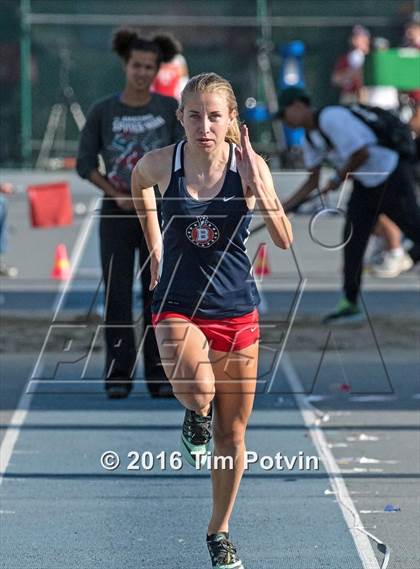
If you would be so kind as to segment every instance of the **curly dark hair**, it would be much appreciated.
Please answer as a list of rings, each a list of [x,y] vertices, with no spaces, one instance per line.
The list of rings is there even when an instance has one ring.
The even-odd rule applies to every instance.
[[[130,28],[120,28],[114,32],[112,40],[112,50],[115,52],[126,62],[130,59],[131,53],[134,50],[146,51],[156,53],[158,67],[163,62],[167,62],[173,59],[174,56],[182,52],[182,47],[179,41],[169,34],[158,34],[151,38],[145,38],[140,36],[137,30]]]

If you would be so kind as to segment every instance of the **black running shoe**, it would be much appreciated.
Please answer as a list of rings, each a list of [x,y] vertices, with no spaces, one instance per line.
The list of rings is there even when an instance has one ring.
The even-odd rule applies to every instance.
[[[207,536],[207,545],[210,555],[212,563],[212,567],[215,569],[244,569],[242,562],[238,557],[236,550],[229,538],[229,532],[218,532],[218,533]]]
[[[186,409],[181,438],[181,450],[184,457],[189,464],[195,467],[202,467],[208,455],[210,441],[212,436],[211,429],[212,413],[211,408],[208,416],[201,416],[191,410]]]
[[[129,378],[111,377],[105,379],[105,389],[108,399],[123,399],[128,397],[132,389],[133,385],[133,381]]]

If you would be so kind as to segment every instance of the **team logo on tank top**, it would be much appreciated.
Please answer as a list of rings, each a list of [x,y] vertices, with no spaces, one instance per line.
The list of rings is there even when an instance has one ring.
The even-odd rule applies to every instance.
[[[195,246],[207,248],[214,244],[219,238],[220,234],[219,230],[215,224],[209,221],[207,216],[198,216],[196,221],[189,225],[186,230],[186,236]]]

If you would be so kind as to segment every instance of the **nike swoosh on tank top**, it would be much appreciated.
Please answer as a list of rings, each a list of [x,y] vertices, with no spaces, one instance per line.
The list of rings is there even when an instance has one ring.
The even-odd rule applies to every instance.
[[[184,140],[175,145],[170,183],[161,201],[163,244],[163,259],[160,280],[154,291],[152,309],[154,313],[174,311],[193,316],[218,319],[239,316],[251,312],[261,301],[252,272],[252,265],[247,255],[245,245],[250,233],[249,228],[252,218],[252,211],[248,209],[236,165],[234,145],[230,144],[228,166],[223,185],[216,197],[205,200],[198,200],[191,197],[187,191],[184,176]]]

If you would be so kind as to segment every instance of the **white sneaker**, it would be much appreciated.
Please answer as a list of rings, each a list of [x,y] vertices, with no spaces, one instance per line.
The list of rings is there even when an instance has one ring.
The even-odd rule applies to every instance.
[[[405,251],[400,254],[395,254],[390,251],[384,253],[381,263],[371,265],[370,271],[373,276],[380,278],[394,278],[398,276],[402,273],[409,270],[413,265],[413,260]]]
[[[2,262],[0,262],[0,277],[16,278],[18,275],[18,271],[16,267],[9,266]]]

